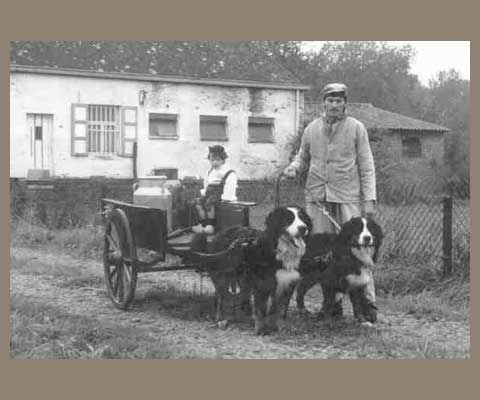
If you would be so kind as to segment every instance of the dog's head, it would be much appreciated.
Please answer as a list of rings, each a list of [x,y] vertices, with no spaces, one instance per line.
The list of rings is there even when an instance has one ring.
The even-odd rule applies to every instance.
[[[281,236],[285,235],[295,241],[297,239],[305,239],[309,234],[312,228],[312,221],[303,208],[294,206],[290,207],[279,207],[270,212],[266,219],[265,223],[267,232],[275,241]]]
[[[351,249],[351,253],[365,266],[372,267],[376,261],[378,256],[378,252],[383,240],[383,233],[380,226],[371,218],[354,217],[343,225],[339,237],[340,242]]]
[[[268,215],[265,222],[266,228],[265,232],[276,259],[282,263],[283,268],[289,270],[298,269],[301,257],[305,254],[306,245],[305,240],[310,233],[312,228],[312,224],[311,220],[305,211],[301,208],[296,206],[290,207],[281,207],[274,210]]]

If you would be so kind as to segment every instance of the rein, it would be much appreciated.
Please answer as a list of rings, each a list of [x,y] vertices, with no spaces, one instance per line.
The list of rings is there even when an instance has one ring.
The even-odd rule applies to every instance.
[[[323,206],[320,201],[316,200],[314,200],[316,204],[320,207],[322,214],[326,216],[334,226],[336,229],[338,234],[341,230],[341,226],[338,223],[331,215],[327,209]]]

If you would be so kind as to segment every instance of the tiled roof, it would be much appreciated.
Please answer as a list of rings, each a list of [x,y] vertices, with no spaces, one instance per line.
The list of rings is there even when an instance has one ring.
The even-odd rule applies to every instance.
[[[347,111],[349,115],[357,119],[363,123],[367,129],[409,130],[446,132],[448,128],[432,123],[416,119],[375,107],[369,103],[347,103]],[[305,122],[309,122],[318,117],[322,111],[322,107],[321,103],[317,103],[305,102]]]
[[[217,79],[237,81],[250,81],[284,85],[302,85],[298,79],[251,42],[187,41],[146,41],[124,42],[98,41],[15,41],[10,43],[10,57],[12,66],[47,67],[61,69],[73,69],[94,72],[127,73],[160,76],[175,76],[200,79]]]

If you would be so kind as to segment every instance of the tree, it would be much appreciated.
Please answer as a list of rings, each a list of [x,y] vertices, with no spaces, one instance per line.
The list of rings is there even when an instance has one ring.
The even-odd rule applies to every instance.
[[[461,79],[458,72],[453,69],[439,72],[434,79],[430,80],[428,89],[430,98],[425,108],[423,119],[437,123],[450,129],[451,131],[446,137],[446,155],[447,161],[455,174],[467,180],[469,173],[469,111],[470,81]]]
[[[469,81],[460,79],[459,73],[453,70],[440,72],[427,86],[421,84],[417,76],[411,73],[411,65],[416,51],[410,46],[395,47],[384,42],[361,41],[327,42],[319,50],[306,53],[298,41],[258,41],[254,43],[296,77],[303,83],[311,86],[311,90],[306,93],[306,100],[321,102],[321,91],[326,83],[336,81],[344,82],[349,88],[349,102],[369,102],[380,108],[435,123],[451,129],[451,133],[446,135],[446,154],[448,163],[452,171],[463,177],[467,177],[469,173],[469,85]],[[292,145],[294,149],[298,143],[298,137]]]
[[[324,63],[324,67],[320,69],[318,78],[312,91],[313,97],[319,98],[321,89],[326,82],[339,81],[345,83],[349,88],[349,102],[368,102],[385,109],[412,115],[413,110],[410,106],[408,93],[418,84],[418,78],[410,73],[411,62],[415,54],[413,48],[408,45],[398,48],[383,42],[350,41],[342,43],[327,42],[320,50],[321,56],[312,57],[310,61],[315,64]]]

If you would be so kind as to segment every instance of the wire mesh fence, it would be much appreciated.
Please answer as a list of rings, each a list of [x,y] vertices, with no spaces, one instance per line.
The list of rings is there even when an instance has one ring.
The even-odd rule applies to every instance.
[[[433,180],[416,183],[393,184],[383,183],[377,185],[377,195],[376,218],[385,232],[384,248],[382,253],[388,257],[398,257],[421,261],[432,261],[443,266],[446,261],[445,246],[450,247],[452,263],[463,263],[469,260],[470,246],[470,198],[469,181],[456,178],[448,181]],[[280,187],[276,187],[274,179],[254,182],[240,182],[239,199],[257,202],[251,211],[251,223],[261,229],[265,215],[274,208],[277,202],[281,205],[295,204],[305,206],[303,183],[291,181],[281,181]],[[451,211],[445,210],[445,199],[451,199]],[[444,237],[448,226],[450,221],[451,234]]]
[[[456,179],[452,181],[429,181],[418,184],[398,184],[393,187],[386,185],[380,185],[378,195],[377,217],[387,234],[386,243],[389,247],[388,251],[390,255],[413,257],[425,260],[434,260],[442,263],[444,269],[452,269],[451,263],[463,263],[470,253],[470,211],[469,184],[467,180]]]
[[[377,196],[376,217],[385,232],[385,239],[382,254],[387,257],[402,257],[419,260],[432,260],[442,265],[446,263],[445,257],[450,254],[451,263],[469,266],[470,242],[470,195],[469,180],[454,178],[447,181],[432,180],[413,184],[389,184],[384,181],[377,182]],[[102,197],[108,197],[130,202],[132,195],[132,181],[107,180],[99,182],[95,180],[82,180],[81,185],[76,181],[68,182],[57,180],[49,185],[55,188],[49,190],[28,189],[26,182],[11,182],[11,212],[13,216],[28,208],[28,204],[49,211],[68,208],[70,213],[76,214],[81,221],[84,215],[94,215],[97,211],[97,200]],[[238,200],[248,201],[257,203],[250,210],[250,225],[263,230],[265,217],[277,205],[305,205],[304,190],[303,183],[290,180],[282,181],[277,187],[275,178],[255,181],[239,181]],[[182,183],[184,201],[198,196],[203,183],[199,180],[190,180],[184,179]],[[451,199],[451,207],[446,209],[445,199]],[[86,200],[79,202],[79,197]]]

